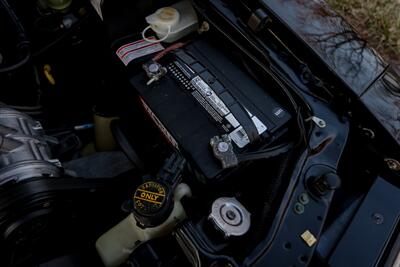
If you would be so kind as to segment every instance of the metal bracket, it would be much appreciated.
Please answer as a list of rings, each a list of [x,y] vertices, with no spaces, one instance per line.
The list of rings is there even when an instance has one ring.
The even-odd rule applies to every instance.
[[[326,120],[324,120],[320,118],[315,116],[312,116],[304,120],[307,121],[305,122],[311,121],[315,123],[319,128],[325,128],[327,125],[325,121]]]

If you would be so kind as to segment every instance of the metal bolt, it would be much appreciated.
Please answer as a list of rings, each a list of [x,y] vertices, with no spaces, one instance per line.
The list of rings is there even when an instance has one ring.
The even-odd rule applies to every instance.
[[[222,153],[224,153],[228,151],[229,149],[229,144],[226,142],[219,142],[218,145],[218,151]]]
[[[394,171],[400,171],[400,162],[394,159],[390,158],[386,158],[385,161],[387,165],[389,168],[390,169]]]
[[[295,213],[300,215],[304,213],[305,208],[304,205],[298,202],[296,203],[295,203],[294,207],[294,211]]]
[[[372,216],[372,219],[375,224],[379,225],[383,223],[384,221],[384,216],[382,214],[378,213],[374,213]]]
[[[236,215],[234,211],[230,210],[229,209],[226,213],[227,218],[230,220],[234,220],[236,217]]]
[[[309,197],[307,193],[303,193],[301,194],[300,194],[298,198],[299,202],[303,205],[307,205],[309,202]]]
[[[159,70],[160,69],[158,64],[154,63],[153,63],[149,65],[148,68],[149,72],[153,73],[157,73]]]

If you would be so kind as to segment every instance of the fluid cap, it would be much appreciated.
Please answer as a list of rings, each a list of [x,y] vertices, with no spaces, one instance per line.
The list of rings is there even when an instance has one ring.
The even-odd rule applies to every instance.
[[[160,181],[147,181],[140,185],[136,190],[134,194],[133,201],[134,199],[133,213],[138,223],[138,225],[144,228],[154,227],[159,225],[163,223],[169,216],[173,208],[172,196],[171,196],[169,187],[165,184]]]
[[[250,214],[244,206],[238,201],[234,198],[229,198],[224,197],[216,199],[212,205],[212,210],[209,219],[213,224],[216,228],[224,234],[225,238],[242,236],[247,233],[250,227],[251,222],[250,218]]]
[[[178,10],[172,7],[164,7],[159,9],[154,13],[146,17],[146,22],[150,25],[158,30],[163,30],[167,31],[168,27],[172,28],[174,26],[179,22],[180,16]]]

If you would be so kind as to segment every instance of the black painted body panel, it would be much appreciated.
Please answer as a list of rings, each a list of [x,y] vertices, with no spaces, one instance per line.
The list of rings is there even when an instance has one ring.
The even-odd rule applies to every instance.
[[[382,254],[388,243],[388,239],[392,234],[398,222],[400,211],[399,205],[388,205],[388,203],[398,203],[400,200],[400,189],[394,186],[382,179],[378,178],[364,200],[346,232],[334,251],[329,262],[329,266],[335,267],[352,266],[361,266],[366,267],[371,266],[377,266],[382,257]]]

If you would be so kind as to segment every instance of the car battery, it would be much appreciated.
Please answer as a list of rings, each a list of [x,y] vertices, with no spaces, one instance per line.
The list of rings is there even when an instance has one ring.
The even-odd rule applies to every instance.
[[[149,78],[144,71],[132,78],[131,82],[138,92],[143,107],[171,145],[184,154],[207,180],[220,180],[227,172],[213,155],[210,141],[212,137],[227,135],[231,141],[235,153],[239,154],[248,151],[254,152],[263,147],[285,130],[287,124],[291,118],[290,114],[268,94],[268,86],[262,87],[243,69],[220,49],[201,39],[172,52],[162,58],[159,62],[165,69],[166,74],[157,81],[148,85]]]

